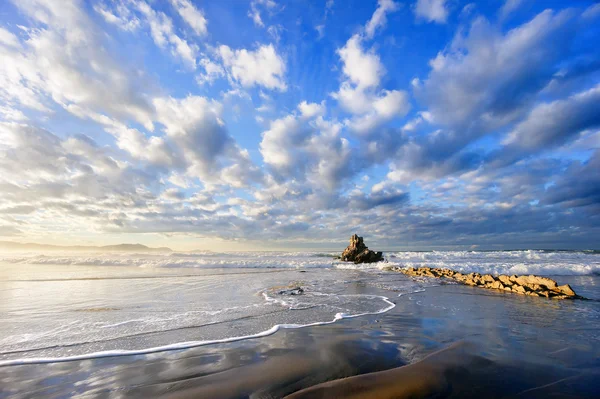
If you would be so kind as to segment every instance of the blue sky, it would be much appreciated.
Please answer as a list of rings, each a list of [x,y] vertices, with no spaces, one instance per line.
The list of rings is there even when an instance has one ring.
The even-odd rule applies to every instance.
[[[294,1],[272,0],[235,1],[149,0],[65,1],[17,0],[0,5],[0,239],[61,244],[96,244],[132,242],[181,248],[241,249],[335,247],[357,231],[375,245],[390,248],[599,248],[600,231],[600,74],[600,5],[592,1],[545,1],[505,0],[474,2],[454,0]]]

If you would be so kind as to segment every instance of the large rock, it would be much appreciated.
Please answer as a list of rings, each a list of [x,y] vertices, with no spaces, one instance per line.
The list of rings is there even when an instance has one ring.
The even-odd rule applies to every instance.
[[[341,256],[341,261],[347,261],[357,263],[369,263],[378,262],[383,260],[382,252],[376,252],[369,250],[367,246],[365,245],[362,237],[360,237],[356,234],[352,235],[350,240],[350,244],[343,252]]]

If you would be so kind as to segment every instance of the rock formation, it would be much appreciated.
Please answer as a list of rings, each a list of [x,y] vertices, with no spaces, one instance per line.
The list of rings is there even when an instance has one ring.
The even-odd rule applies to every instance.
[[[505,275],[494,276],[489,274],[482,275],[478,273],[463,274],[449,269],[432,268],[428,267],[412,268],[389,267],[389,270],[397,271],[412,276],[419,276],[443,278],[447,278],[472,286],[501,290],[525,295],[558,299],[584,299],[576,294],[568,284],[560,286],[554,280],[544,277],[531,275],[527,276]]]
[[[376,252],[369,250],[367,246],[364,244],[363,237],[360,237],[356,234],[352,235],[350,240],[350,244],[343,252],[340,258],[343,261],[347,261],[357,263],[369,263],[378,262],[383,260],[382,252]]]

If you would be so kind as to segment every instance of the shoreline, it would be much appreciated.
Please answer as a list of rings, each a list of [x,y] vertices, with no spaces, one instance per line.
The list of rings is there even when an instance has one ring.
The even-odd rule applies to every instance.
[[[515,395],[521,392],[584,392],[580,397],[591,397],[587,392],[600,387],[596,381],[600,348],[590,328],[594,324],[590,311],[598,313],[597,301],[541,301],[525,296],[503,296],[454,284],[446,284],[421,292],[404,293],[396,302],[388,292],[387,299],[398,303],[388,311],[292,329],[280,328],[272,334],[259,337],[152,353],[64,361],[54,367],[47,364],[25,364],[0,368],[0,381],[9,382],[0,391],[7,396],[27,393],[38,396],[75,391],[93,396],[122,394],[133,397],[195,398],[284,397],[329,381],[333,384],[346,384],[348,378],[368,378],[369,373],[386,372],[398,376],[385,381],[376,373],[374,377],[382,389],[397,390],[401,384],[390,380],[411,381],[397,368],[407,366],[406,370],[419,370],[414,376],[415,383],[421,381],[424,385],[438,383],[441,369],[450,371],[450,384],[465,393],[478,382],[485,380],[487,387],[477,386],[479,396],[459,396],[500,398],[502,393]],[[386,287],[357,284],[358,288],[373,296],[385,292]],[[436,352],[438,361],[446,366],[430,371],[422,368]],[[540,387],[565,378],[577,378],[573,390],[566,384],[558,384],[549,388]],[[414,281],[407,276],[391,273],[380,273],[388,281]],[[443,350],[460,341],[465,341],[473,350]],[[582,328],[577,334],[565,335],[565,331],[572,331],[574,324]],[[474,366],[470,361],[472,353],[479,355]],[[45,384],[51,377],[55,382],[51,385]],[[364,393],[363,398],[378,397]],[[547,329],[549,319],[554,327]]]
[[[367,297],[378,297],[388,304],[388,306],[375,312],[368,312],[352,315],[339,313],[334,316],[333,320],[320,322],[316,322],[305,324],[277,324],[266,330],[258,333],[245,336],[239,336],[220,339],[201,341],[195,341],[175,343],[157,347],[148,348],[137,350],[113,350],[97,352],[86,354],[63,357],[27,358],[8,360],[0,360],[0,368],[13,366],[47,364],[116,357],[143,355],[156,353],[189,349],[210,345],[229,343],[265,337],[273,335],[282,329],[298,329],[333,324],[340,320],[349,319],[366,316],[382,314],[388,312],[394,308],[396,304],[390,301],[388,297],[377,295],[363,295]]]

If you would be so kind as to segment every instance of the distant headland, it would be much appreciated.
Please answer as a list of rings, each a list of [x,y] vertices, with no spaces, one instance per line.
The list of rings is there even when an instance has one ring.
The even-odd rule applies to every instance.
[[[0,249],[9,250],[39,250],[62,251],[98,251],[105,252],[109,251],[118,252],[174,252],[169,247],[162,247],[154,248],[146,246],[142,244],[123,244],[100,246],[84,246],[80,245],[74,246],[66,246],[45,244],[12,242],[8,241],[0,241]]]

